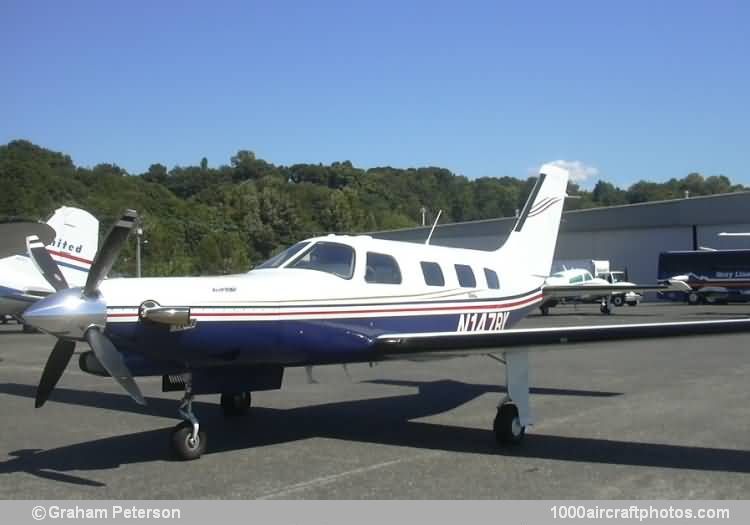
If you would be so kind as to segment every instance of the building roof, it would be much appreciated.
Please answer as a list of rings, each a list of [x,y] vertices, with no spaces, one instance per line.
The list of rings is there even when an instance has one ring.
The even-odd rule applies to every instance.
[[[606,207],[567,211],[563,212],[561,232],[579,232],[624,229],[670,227],[679,226],[750,223],[750,192],[731,193]],[[482,237],[488,236],[507,235],[515,221],[515,217],[501,218],[462,222],[438,225],[433,236],[434,240],[462,237],[468,235]],[[404,240],[425,241],[431,226],[376,232],[372,233],[374,237]]]

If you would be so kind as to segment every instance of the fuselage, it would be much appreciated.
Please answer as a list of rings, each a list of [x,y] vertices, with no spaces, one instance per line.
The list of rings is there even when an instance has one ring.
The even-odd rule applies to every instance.
[[[120,351],[167,362],[213,364],[231,362],[303,364],[373,360],[368,350],[375,338],[386,333],[413,332],[497,331],[516,323],[541,300],[541,278],[528,275],[508,261],[502,261],[497,253],[374,239],[366,236],[328,236],[305,240],[289,250],[295,252],[241,275],[210,277],[111,279],[101,283],[102,297],[107,304],[107,331]],[[190,308],[190,326],[170,326],[141,319],[138,312],[143,304]]]
[[[40,297],[53,293],[54,291],[35,267],[28,257],[17,255],[0,259],[0,314],[17,316],[30,304],[36,301]]]

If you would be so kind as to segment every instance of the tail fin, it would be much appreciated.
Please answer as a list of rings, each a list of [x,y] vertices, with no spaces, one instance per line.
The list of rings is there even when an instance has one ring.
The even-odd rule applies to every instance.
[[[93,215],[81,209],[69,207],[60,207],[46,223],[55,230],[56,235],[54,240],[46,248],[60,268],[67,282],[74,287],[84,285],[90,268],[98,248],[98,242],[99,222]]]
[[[553,164],[547,164],[541,167],[539,177],[505,244],[497,251],[503,260],[515,265],[529,274],[544,277],[549,274],[554,255],[569,176],[568,171]]]

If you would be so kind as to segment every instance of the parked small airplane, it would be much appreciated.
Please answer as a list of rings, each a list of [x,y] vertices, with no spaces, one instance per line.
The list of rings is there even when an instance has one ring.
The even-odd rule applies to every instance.
[[[216,277],[105,279],[137,218],[134,211],[127,211],[109,233],[94,261],[84,288],[69,288],[45,250],[30,251],[57,292],[33,305],[23,313],[25,321],[57,338],[37,389],[35,406],[43,406],[68,363],[77,341],[86,341],[93,351],[82,353],[78,364],[83,371],[113,377],[137,403],[146,403],[133,377],[161,374],[163,391],[185,390],[178,410],[184,420],[171,433],[172,450],[182,459],[196,459],[206,450],[206,435],[191,408],[194,395],[219,393],[225,416],[243,414],[250,406],[252,391],[280,389],[285,367],[338,363],[374,362],[389,359],[418,359],[478,353],[502,353],[506,371],[507,395],[501,400],[494,423],[495,438],[502,443],[519,443],[532,419],[529,400],[528,347],[610,339],[750,331],[750,319],[563,328],[517,329],[509,328],[542,302],[542,286],[551,266],[569,174],[557,166],[545,165],[509,237],[499,249],[489,252],[374,239],[367,236],[330,235],[301,241],[246,274]]]
[[[658,292],[679,291],[688,291],[689,287],[683,281],[670,279],[667,284],[659,285],[643,286],[628,282],[616,280],[616,272],[608,272],[612,281],[599,277],[595,277],[586,269],[574,268],[556,272],[547,278],[542,289],[544,298],[539,308],[544,316],[549,314],[549,308],[553,307],[563,301],[570,300],[584,302],[599,302],[601,314],[608,314],[612,312],[611,305],[620,306],[627,304],[635,306],[641,298],[640,293],[648,291]]]
[[[46,249],[61,271],[66,281],[76,286],[81,286],[85,283],[87,274],[97,250],[99,225],[98,220],[89,213],[81,209],[69,207],[58,208],[46,224],[52,229],[54,238],[43,239],[48,242]],[[56,291],[35,265],[34,259],[24,253],[0,258],[0,315],[10,315],[18,318],[22,311],[32,303]],[[24,238],[29,234],[24,226],[18,225],[22,232]],[[39,241],[37,245],[44,246],[44,242]]]

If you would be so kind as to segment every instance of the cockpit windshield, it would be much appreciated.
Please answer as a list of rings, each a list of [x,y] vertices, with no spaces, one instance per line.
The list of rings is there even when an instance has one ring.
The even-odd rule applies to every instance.
[[[309,269],[330,273],[345,279],[350,279],[353,274],[355,262],[355,254],[352,247],[344,244],[320,241],[316,243],[311,247],[300,257],[286,268]]]
[[[259,269],[278,268],[311,243],[308,242],[300,242],[277,254],[259,265],[254,268]]]

